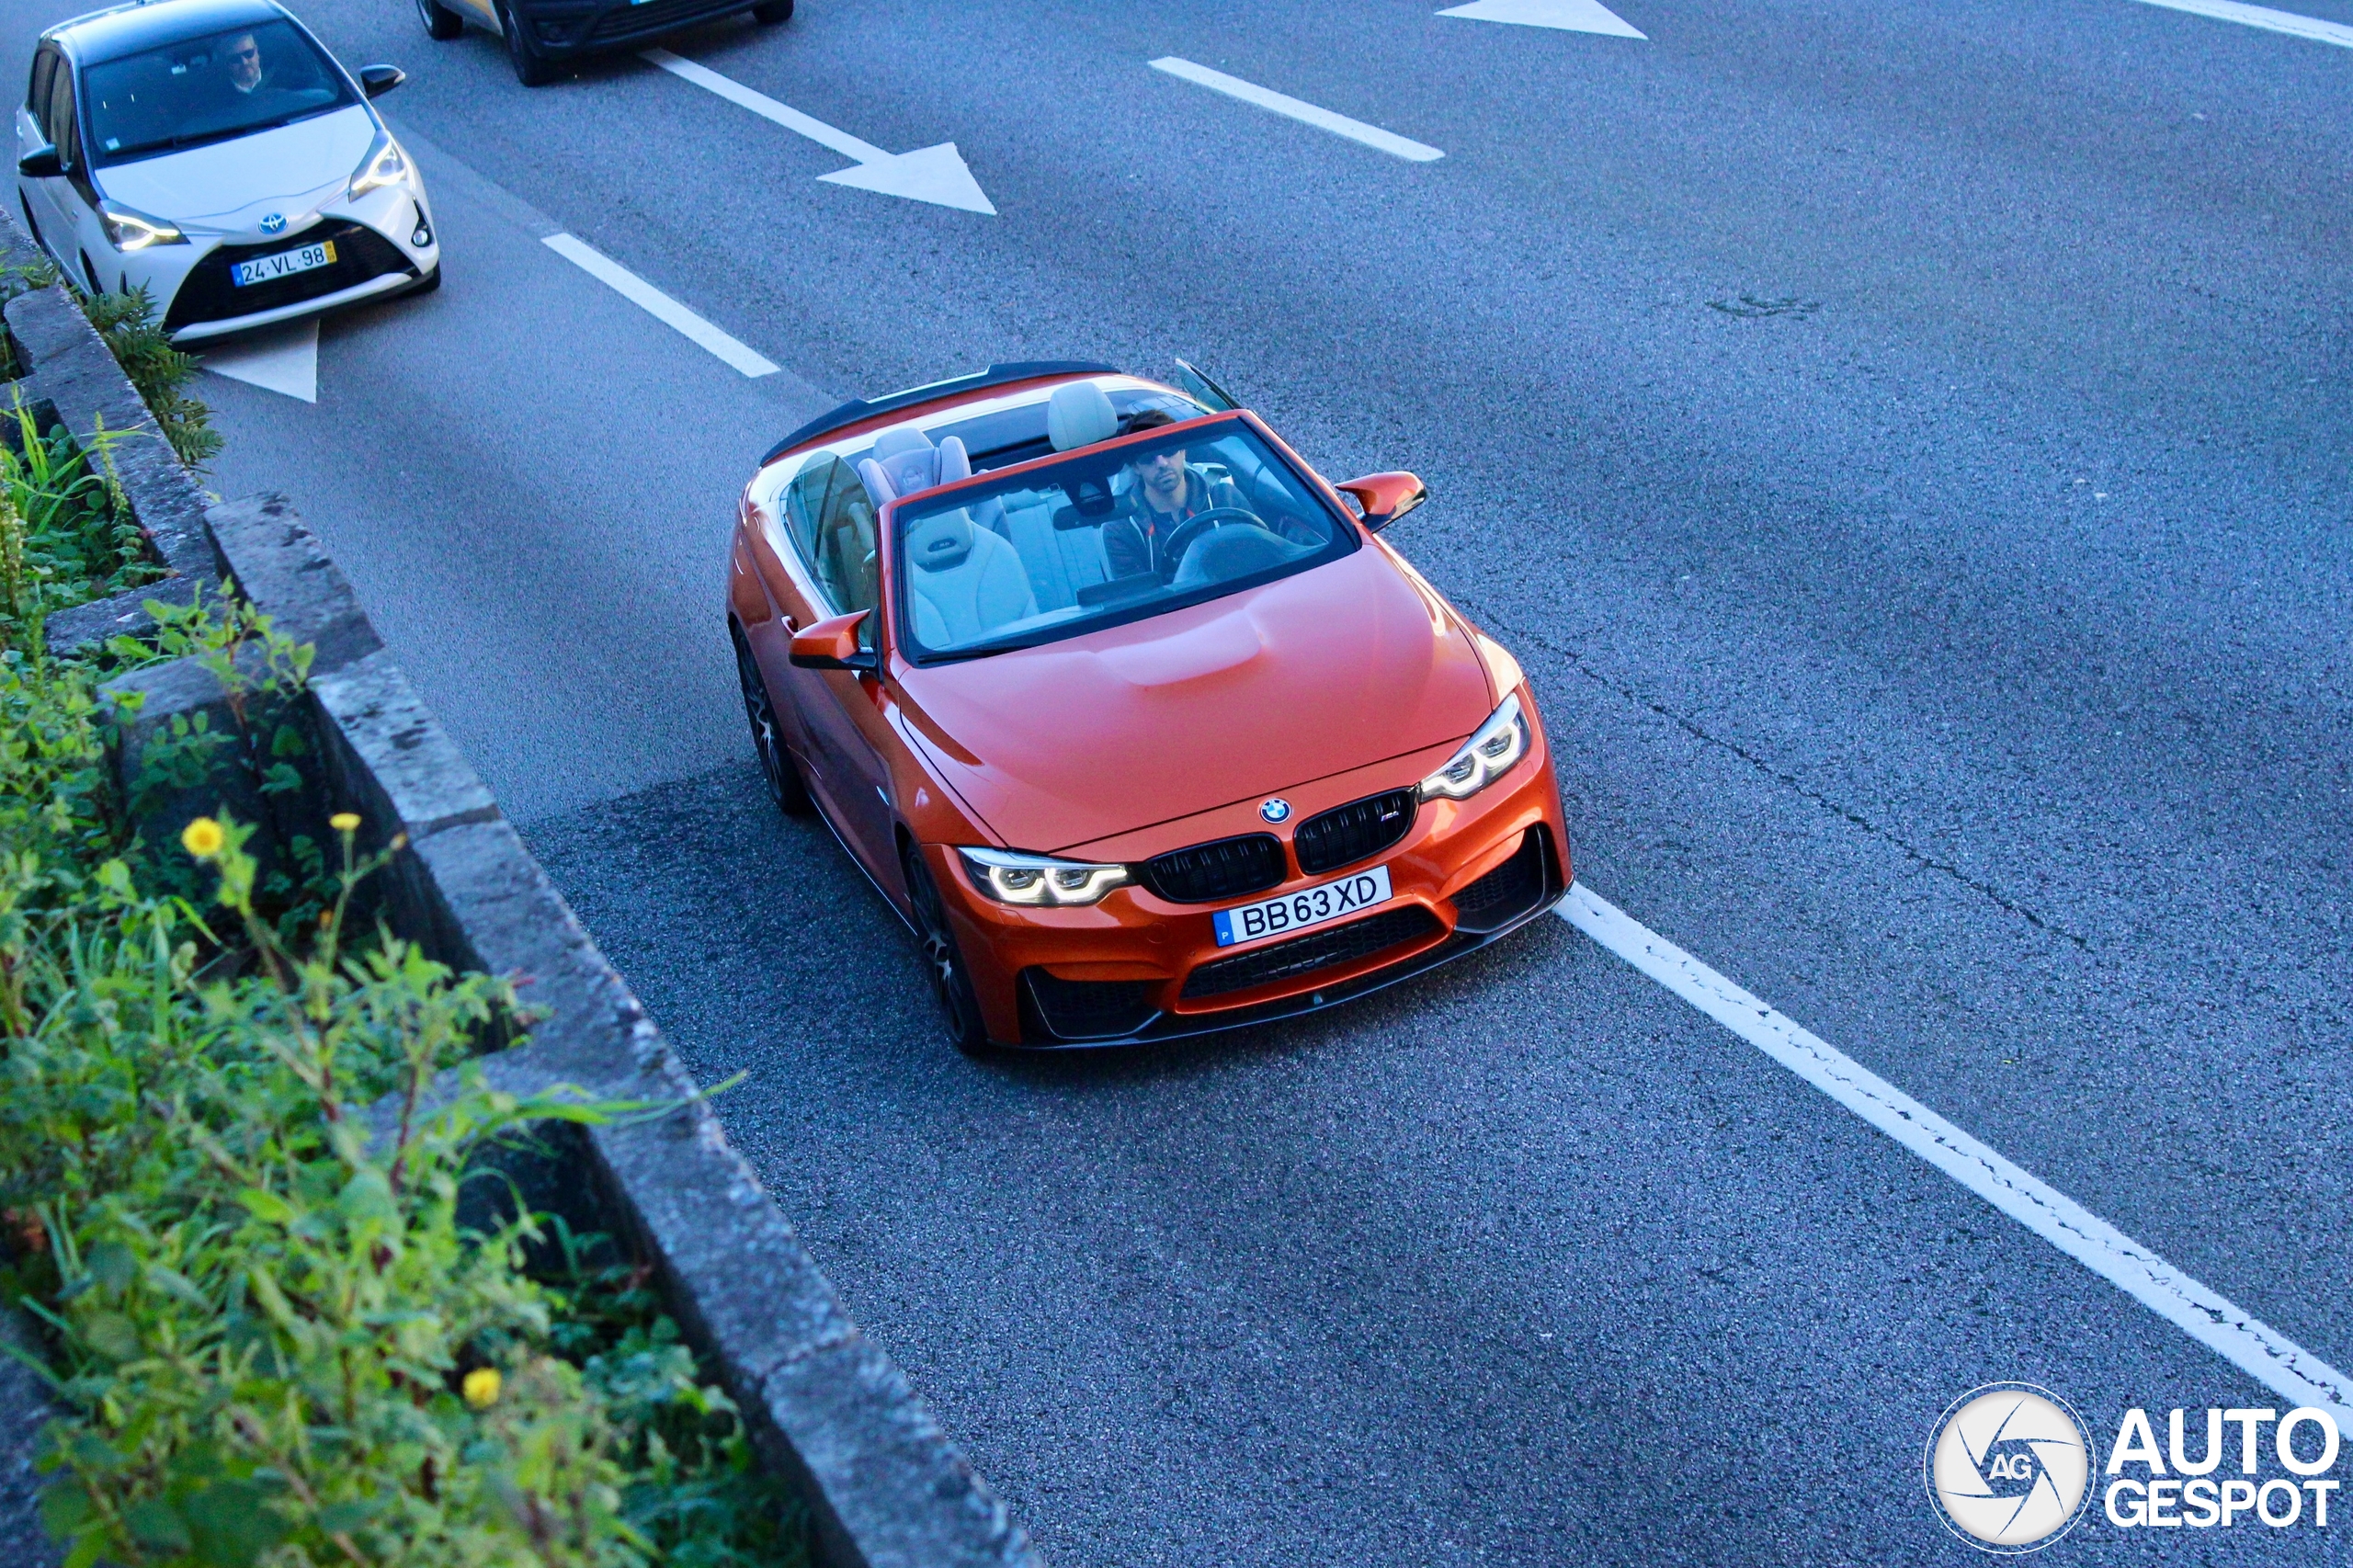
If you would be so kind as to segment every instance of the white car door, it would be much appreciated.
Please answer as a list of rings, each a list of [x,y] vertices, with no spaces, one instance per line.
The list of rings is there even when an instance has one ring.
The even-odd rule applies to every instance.
[[[45,200],[32,203],[46,246],[66,274],[92,291],[103,291],[108,284],[93,275],[89,264],[96,256],[108,252],[95,210],[97,195],[85,157],[75,108],[74,73],[70,62],[60,57],[52,70],[46,111],[39,129],[57,149],[64,176],[23,183],[39,187]]]
[[[18,159],[50,143],[49,113],[54,74],[62,62],[54,49],[43,49],[36,55],[26,101],[16,112]],[[27,178],[19,173],[17,182],[21,211],[37,239],[45,245],[71,233],[70,220],[62,217],[50,187],[51,180]]]

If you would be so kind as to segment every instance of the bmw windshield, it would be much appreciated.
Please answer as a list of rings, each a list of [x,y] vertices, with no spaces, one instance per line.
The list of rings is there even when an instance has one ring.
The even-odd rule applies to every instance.
[[[1358,547],[1355,528],[1237,416],[1167,425],[1150,438],[1087,449],[929,503],[917,494],[892,514],[898,638],[903,652],[916,664],[970,657],[1049,642],[1211,599],[1338,559]]]
[[[266,20],[91,64],[84,71],[84,91],[94,164],[103,166],[275,127],[357,102],[345,76],[306,34],[285,19]]]

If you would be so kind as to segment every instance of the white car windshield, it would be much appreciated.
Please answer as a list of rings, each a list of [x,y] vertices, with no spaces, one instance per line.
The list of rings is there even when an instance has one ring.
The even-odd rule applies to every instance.
[[[1164,426],[1151,438],[1082,451],[930,505],[913,495],[893,513],[900,646],[915,662],[970,657],[1051,642],[1214,598],[1336,559],[1358,548],[1355,528],[1237,416]]]
[[[102,166],[256,131],[357,102],[343,74],[302,31],[285,20],[267,20],[89,65],[84,72],[84,91],[94,164]]]

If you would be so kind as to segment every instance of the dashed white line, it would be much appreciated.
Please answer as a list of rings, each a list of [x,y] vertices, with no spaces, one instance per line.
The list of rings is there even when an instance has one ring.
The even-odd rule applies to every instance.
[[[641,51],[641,57],[674,75],[860,164],[882,162],[892,156],[888,152],[671,51],[658,48]]]
[[[779,367],[650,284],[571,234],[560,233],[543,237],[544,244],[750,379],[776,373]]]
[[[2232,0],[2138,0],[2143,4],[2244,25],[2353,49],[2353,27]]]
[[[1795,1074],[2294,1404],[2326,1409],[2343,1431],[2353,1433],[2353,1381],[1908,1096],[1685,951],[1580,885],[1573,886],[1555,912],[1618,957],[1753,1045]]]
[[[1409,161],[1428,162],[1444,158],[1444,152],[1426,144],[1212,69],[1176,57],[1165,57],[1149,62],[1152,68]]]

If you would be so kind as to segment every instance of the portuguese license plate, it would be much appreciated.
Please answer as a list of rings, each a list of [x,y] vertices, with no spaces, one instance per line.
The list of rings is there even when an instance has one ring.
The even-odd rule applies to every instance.
[[[232,271],[233,285],[246,286],[266,282],[333,265],[337,259],[335,243],[330,240],[233,264]]]
[[[1220,947],[1307,928],[1355,915],[1387,902],[1392,896],[1388,869],[1381,865],[1343,879],[1294,892],[1283,896],[1214,913],[1212,920]]]

